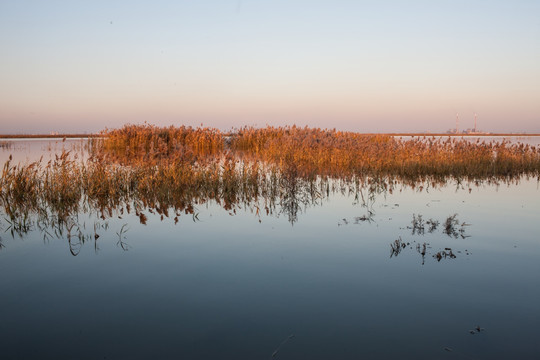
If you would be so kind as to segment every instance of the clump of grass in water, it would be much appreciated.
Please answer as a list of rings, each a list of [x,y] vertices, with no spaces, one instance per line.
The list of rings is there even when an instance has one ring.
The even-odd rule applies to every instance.
[[[419,235],[423,235],[425,231],[424,223],[425,225],[425,223],[421,215],[415,216],[417,215],[413,214],[412,227],[412,235],[418,234]]]
[[[428,231],[429,233],[433,233],[438,227],[440,223],[439,222],[438,220],[430,219],[425,223],[430,226],[429,227]]]
[[[465,227],[471,225],[465,222],[464,222],[460,224],[459,220],[457,218],[458,214],[457,213],[448,217],[445,222],[443,232],[447,235],[452,237],[457,238],[460,236],[463,238],[468,237],[465,233]]]
[[[470,237],[465,234],[465,227],[471,225],[464,222],[460,225],[456,213],[447,217],[442,230],[442,233],[456,238],[460,236],[463,238]],[[411,235],[425,235],[425,225],[429,225],[428,232],[433,233],[438,227],[440,223],[438,220],[430,219],[424,222],[422,215],[413,214],[412,226],[408,226],[407,228],[412,230]],[[390,257],[399,255],[410,243],[405,243],[400,237],[390,244],[391,252]],[[438,262],[446,258],[454,259],[457,257],[450,246],[436,252],[433,256]],[[425,263],[425,257],[431,247],[429,243],[425,242],[416,244],[416,250],[421,256],[423,266]],[[466,249],[466,254],[469,255],[469,253]]]
[[[399,238],[394,241],[394,242],[390,244],[391,250],[390,258],[392,258],[394,256],[398,256],[404,248],[411,244],[407,243],[405,243],[399,236]]]
[[[456,257],[451,248],[445,248],[445,249],[438,252],[434,255],[433,256],[439,262],[444,258],[446,259],[447,257],[453,259],[457,258]]]

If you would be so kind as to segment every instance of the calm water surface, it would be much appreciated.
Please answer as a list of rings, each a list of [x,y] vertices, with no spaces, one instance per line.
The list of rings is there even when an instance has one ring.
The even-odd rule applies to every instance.
[[[69,243],[65,236],[44,239],[43,233],[36,230],[21,238],[11,236],[6,221],[2,222],[0,261],[0,316],[1,358],[6,359],[48,358],[107,359],[368,359],[478,359],[539,358],[540,312],[540,191],[537,179],[522,179],[519,183],[471,185],[453,183],[437,188],[400,187],[364,203],[338,191],[322,201],[301,208],[294,223],[283,208],[270,215],[249,208],[228,212],[215,203],[198,204],[195,215],[181,215],[178,223],[149,213],[146,226],[132,213],[102,221],[92,212],[79,214],[79,222],[93,233],[96,222],[100,238],[81,244]],[[426,223],[423,233],[413,226],[413,216],[441,222],[431,233]],[[455,213],[459,224],[447,235],[443,222]],[[398,238],[408,245],[393,254],[391,246]]]

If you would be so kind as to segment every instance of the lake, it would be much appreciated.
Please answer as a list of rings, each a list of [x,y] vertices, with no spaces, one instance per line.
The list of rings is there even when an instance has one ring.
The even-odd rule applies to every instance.
[[[177,214],[144,210],[145,221],[136,213],[116,209],[105,219],[91,206],[72,217],[72,233],[54,234],[54,228],[34,223],[24,231],[13,231],[5,209],[1,209],[0,285],[0,333],[3,359],[53,358],[102,359],[365,359],[476,359],[539,358],[540,290],[540,190],[538,178],[523,177],[518,180],[465,182],[450,179],[444,184],[395,185],[391,191],[350,190],[352,185],[329,179],[326,195],[279,199],[266,212],[264,200],[240,202],[228,208],[212,200],[198,202],[192,212]],[[15,161],[32,161],[44,155],[47,162],[63,149],[71,149],[85,159],[84,140],[28,140],[0,149],[2,163],[11,155]]]

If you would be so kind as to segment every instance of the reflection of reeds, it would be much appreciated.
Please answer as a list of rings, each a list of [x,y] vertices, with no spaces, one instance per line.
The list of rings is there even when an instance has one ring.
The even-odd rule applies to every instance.
[[[124,224],[119,231],[119,232],[116,233],[118,237],[117,246],[119,246],[125,251],[127,251],[129,249],[129,245],[125,242],[126,236],[127,235],[125,235],[128,230],[127,224]]]
[[[403,242],[400,236],[399,238],[394,241],[394,242],[390,244],[391,250],[390,258],[394,256],[398,256],[402,250],[403,249],[409,244],[404,242]]]
[[[444,227],[443,232],[449,236],[456,238],[460,236],[463,238],[468,237],[465,233],[465,227],[471,225],[469,224],[464,222],[460,224],[458,219],[457,218],[457,214],[453,214],[447,218],[444,224]]]

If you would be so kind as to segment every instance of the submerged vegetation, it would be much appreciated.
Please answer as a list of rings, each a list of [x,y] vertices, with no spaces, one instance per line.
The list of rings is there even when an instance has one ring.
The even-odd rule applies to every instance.
[[[183,212],[197,220],[197,206],[211,200],[234,214],[236,207],[247,207],[257,216],[284,213],[292,224],[305,206],[318,203],[335,191],[351,193],[361,204],[368,204],[375,194],[392,190],[399,185],[431,187],[451,181],[480,184],[484,181],[514,181],[525,175],[538,177],[540,173],[540,149],[533,146],[498,143],[471,142],[467,140],[423,138],[404,140],[385,135],[367,135],[331,130],[291,127],[255,129],[246,127],[227,134],[211,128],[174,127],[162,128],[149,125],[129,125],[120,129],[103,131],[101,138],[88,139],[89,160],[82,162],[65,151],[46,163],[42,160],[28,164],[13,164],[11,159],[4,164],[0,181],[0,204],[10,233],[20,235],[34,228],[44,229],[52,226],[57,234],[78,234],[79,239],[97,239],[97,231],[82,234],[83,226],[77,223],[77,214],[82,211],[92,211],[103,220],[132,212],[138,216],[141,223],[147,222],[145,212],[157,213],[162,219],[171,217],[176,223]],[[413,218],[413,233],[433,232],[440,224],[434,220],[424,221],[420,215]],[[455,217],[449,217],[442,225],[445,235],[457,237],[465,224],[460,227]],[[401,244],[395,243],[391,250],[396,256]],[[368,208],[368,216],[357,221],[371,220],[372,213]],[[123,227],[118,236],[123,240]]]

